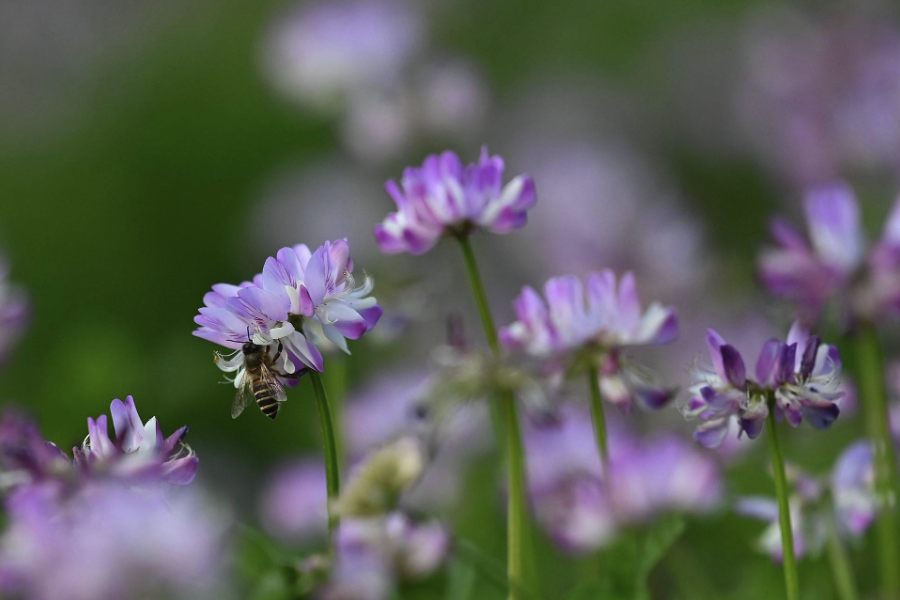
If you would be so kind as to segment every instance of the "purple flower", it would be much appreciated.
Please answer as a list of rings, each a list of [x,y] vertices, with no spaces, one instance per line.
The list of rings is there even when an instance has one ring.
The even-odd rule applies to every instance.
[[[598,355],[600,383],[605,398],[627,410],[635,398],[648,408],[659,408],[671,399],[671,392],[654,385],[640,370],[630,367],[622,351],[633,346],[663,344],[676,339],[678,331],[678,321],[674,309],[653,302],[644,312],[641,305],[634,276],[631,272],[626,273],[617,285],[615,274],[609,270],[588,275],[585,287],[577,277],[566,276],[549,279],[543,288],[546,301],[531,287],[525,287],[514,303],[518,320],[500,330],[500,339],[507,349],[523,351],[535,357],[556,361],[585,353]]]
[[[769,411],[768,402],[770,396],[774,398],[777,417],[784,417],[796,428],[804,418],[818,429],[829,427],[841,411],[837,402],[843,397],[839,382],[841,363],[837,348],[822,343],[818,337],[811,335],[797,322],[790,330],[786,344],[772,338],[764,344],[756,363],[754,378],[749,377],[742,355],[713,329],[708,330],[707,341],[713,364],[712,368],[697,367],[692,374],[691,396],[685,412],[690,417],[700,417],[702,422],[693,437],[706,447],[719,447],[727,433],[731,419],[737,418],[742,432],[755,439],[761,431]]]
[[[772,293],[798,303],[808,318],[816,319],[830,300],[838,300],[849,318],[870,320],[886,314],[896,314],[900,308],[900,200],[896,205],[886,224],[881,240],[872,248],[867,250],[863,232],[858,202],[852,190],[844,184],[837,183],[812,189],[806,196],[804,205],[809,235],[809,241],[788,223],[780,220],[773,221],[772,230],[776,245],[761,252],[759,264],[762,280]]]
[[[838,458],[832,471],[830,482],[836,520],[840,527],[840,532],[846,535],[857,537],[862,535],[874,521],[878,510],[878,498],[875,487],[875,477],[872,445],[867,441],[861,440],[846,448]]]
[[[275,365],[276,375],[296,381],[296,377],[289,377],[305,368],[323,371],[323,358],[317,346],[336,347],[348,353],[346,339],[358,339],[378,322],[382,312],[374,297],[369,296],[373,287],[373,280],[366,275],[363,285],[356,288],[349,245],[345,239],[326,243],[313,252],[304,244],[282,248],[275,257],[269,257],[262,272],[253,281],[236,286],[218,284],[204,298],[205,306],[194,320],[200,326],[193,334],[226,347],[237,349],[250,338],[255,344],[266,347],[272,358],[279,357]],[[239,388],[244,378],[243,355],[236,351],[231,357],[217,356],[217,364],[224,372],[235,372],[234,385]]]
[[[450,534],[437,522],[416,523],[401,513],[394,512],[382,517],[347,519],[341,522],[336,541],[336,561],[329,578],[324,597],[331,600],[380,600],[391,596],[400,583],[424,579],[436,572],[446,560],[450,547]]]
[[[534,183],[528,175],[519,175],[504,186],[502,182],[504,163],[502,157],[489,155],[485,146],[477,163],[464,166],[456,153],[447,151],[440,155],[431,155],[426,158],[421,168],[406,168],[399,186],[394,180],[387,183],[386,188],[399,209],[374,228],[375,238],[384,252],[421,254],[429,250],[445,235],[464,235],[475,229],[485,229],[495,233],[505,234],[526,224],[528,210],[536,203]]]
[[[30,319],[30,307],[28,298],[24,291],[8,282],[9,268],[4,257],[0,254],[0,367],[8,360],[11,349],[26,328]]]
[[[736,65],[740,87],[736,92],[738,113],[731,120],[741,125],[742,133],[769,167],[796,184],[825,181],[843,172],[877,174],[886,171],[895,172],[900,151],[900,119],[895,108],[900,100],[900,37],[894,21],[882,18],[883,12],[866,3],[837,12],[835,18],[820,11],[801,11],[786,5],[767,7],[759,14],[753,15],[742,34],[743,65]]]
[[[0,419],[0,475],[0,491],[7,492],[20,486],[51,481],[59,478],[68,479],[73,475],[71,461],[56,445],[44,439],[35,423],[12,409],[6,409]]]
[[[390,0],[330,0],[299,5],[276,22],[270,35],[266,56],[268,70],[275,84],[284,94],[305,104],[328,111],[334,109],[335,104],[368,88],[385,89],[392,87],[401,79],[401,72],[415,55],[422,41],[422,22],[407,3]]]
[[[589,415],[580,407],[568,406],[551,422],[531,425],[525,429],[529,487],[537,520],[563,549],[576,553],[591,552],[611,542],[624,527],[648,522],[667,512],[705,512],[717,505],[721,495],[720,475],[715,461],[673,436],[646,440],[637,439],[615,426],[610,431],[613,440],[609,474],[604,473],[596,449]]]
[[[223,558],[224,527],[207,505],[190,496],[167,498],[110,482],[85,488],[64,502],[42,487],[23,488],[7,501],[7,525],[0,539],[0,591],[15,597],[43,600],[62,598],[74,600],[111,600],[152,597],[187,598],[217,597],[214,592],[221,575],[217,568]]]
[[[132,397],[128,396],[124,403],[118,399],[113,400],[110,408],[115,434],[112,439],[108,436],[107,415],[102,415],[96,419],[88,418],[89,434],[81,448],[74,448],[75,464],[93,476],[98,475],[124,479],[160,481],[178,485],[190,484],[196,475],[198,459],[190,448],[182,441],[188,430],[187,426],[180,428],[166,438],[155,416],[143,424],[139,416]]]
[[[306,458],[279,468],[272,476],[263,493],[259,512],[265,531],[271,536],[285,543],[300,543],[324,537],[327,531],[327,497],[325,472],[321,458]]]
[[[196,474],[198,459],[183,441],[188,429],[183,426],[166,439],[155,417],[142,424],[132,397],[128,396],[125,403],[117,399],[110,404],[115,435],[109,436],[107,415],[88,419],[88,434],[82,446],[73,449],[74,463],[54,444],[45,440],[34,423],[14,412],[7,411],[0,420],[0,460],[2,467],[0,483],[4,490],[16,490],[36,485],[54,489],[62,495],[75,492],[92,482],[101,481],[117,481],[150,489],[157,483],[184,485],[192,482]]]
[[[849,538],[860,538],[874,521],[878,508],[877,494],[875,488],[872,446],[868,441],[858,441],[844,450],[838,458],[828,478],[814,478],[794,468],[789,471],[789,482],[793,488],[790,502],[795,551],[798,557],[821,552],[833,520],[837,527],[838,536]],[[775,499],[763,497],[748,497],[740,500],[736,506],[737,513],[770,523],[759,540],[759,549],[778,561],[782,559],[781,539],[778,518],[778,506]]]
[[[780,531],[778,502],[774,499],[754,496],[741,498],[736,504],[735,509],[738,514],[763,521],[769,523],[758,541],[758,547],[760,551],[772,557],[772,559],[779,562],[783,560],[783,550]],[[792,534],[795,556],[800,559],[807,554],[811,541],[817,546],[821,544],[819,537],[822,531],[811,531],[801,504],[802,500],[797,497],[791,497],[790,504]],[[811,534],[816,536],[814,540],[809,539]]]

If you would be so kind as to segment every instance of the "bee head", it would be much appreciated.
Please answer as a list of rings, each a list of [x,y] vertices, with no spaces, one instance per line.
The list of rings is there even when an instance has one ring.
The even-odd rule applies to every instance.
[[[252,341],[248,341],[243,344],[242,349],[243,354],[247,355],[252,354],[258,353],[262,351],[262,346],[256,345]]]

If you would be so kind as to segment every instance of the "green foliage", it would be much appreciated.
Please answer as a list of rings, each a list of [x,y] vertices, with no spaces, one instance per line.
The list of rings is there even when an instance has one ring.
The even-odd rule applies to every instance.
[[[660,520],[652,526],[642,531],[633,531],[623,536],[611,547],[603,553],[603,569],[598,580],[581,585],[566,600],[650,600],[649,575],[685,530],[685,523],[682,517],[672,516]]]

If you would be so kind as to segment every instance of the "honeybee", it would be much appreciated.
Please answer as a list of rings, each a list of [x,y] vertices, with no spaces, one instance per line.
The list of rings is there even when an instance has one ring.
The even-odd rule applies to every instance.
[[[278,342],[277,350],[272,357],[269,353],[269,346],[256,344],[250,339],[248,333],[248,341],[244,342],[240,351],[242,355],[244,369],[232,406],[231,412],[232,418],[237,418],[252,400],[255,400],[263,414],[271,419],[275,419],[281,403],[288,400],[283,386],[277,377],[292,379],[298,378],[301,374],[283,374],[275,366],[283,350],[282,342]]]

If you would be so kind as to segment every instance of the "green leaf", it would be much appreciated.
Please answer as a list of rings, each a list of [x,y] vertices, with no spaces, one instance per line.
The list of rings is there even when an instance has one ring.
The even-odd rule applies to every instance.
[[[672,546],[683,533],[686,527],[684,519],[677,515],[672,515],[661,520],[645,534],[642,545],[641,558],[641,571],[645,581],[653,568],[659,563]]]
[[[648,578],[653,569],[665,555],[685,529],[684,520],[677,515],[658,520],[653,526],[644,530],[631,532],[622,536],[617,542],[602,553],[604,568],[599,581],[586,583],[578,587],[568,596],[566,600],[650,600]]]
[[[476,572],[472,565],[458,559],[452,561],[449,566],[447,576],[445,600],[470,600],[476,580]]]

